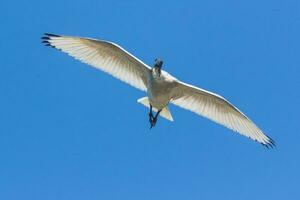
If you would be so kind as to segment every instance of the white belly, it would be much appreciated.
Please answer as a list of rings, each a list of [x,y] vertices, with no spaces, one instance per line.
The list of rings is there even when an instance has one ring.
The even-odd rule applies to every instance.
[[[167,79],[165,76],[164,78],[162,73],[162,77],[158,78],[150,77],[150,79],[148,81],[147,90],[149,101],[151,105],[159,110],[162,109],[167,106],[172,97],[172,90],[174,87],[174,83],[172,79]]]
[[[166,107],[169,102],[171,98],[169,94],[168,96],[168,93],[162,93],[159,91],[154,87],[155,88],[148,89],[148,95],[149,101],[151,105],[159,110],[165,107]]]

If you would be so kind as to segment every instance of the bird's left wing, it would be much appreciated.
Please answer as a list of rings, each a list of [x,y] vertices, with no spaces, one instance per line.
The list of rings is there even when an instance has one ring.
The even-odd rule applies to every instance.
[[[223,125],[226,127],[254,140],[268,147],[274,146],[274,141],[263,133],[250,119],[237,108],[230,103],[225,99],[218,95],[185,83],[178,81],[177,86],[173,89],[174,93],[172,103],[178,106],[189,110],[205,117],[215,122]]]
[[[76,37],[68,36],[63,36],[51,34],[46,34],[42,39],[46,46],[50,46],[60,50],[79,60],[83,62],[99,69],[129,84],[134,87],[144,91],[146,91],[147,76],[150,71],[149,67],[141,61],[119,46],[113,43],[106,41],[102,40],[98,40],[87,38]]]

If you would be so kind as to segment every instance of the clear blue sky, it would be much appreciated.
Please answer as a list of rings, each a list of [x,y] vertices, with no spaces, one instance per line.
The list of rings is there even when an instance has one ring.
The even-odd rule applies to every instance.
[[[245,200],[268,199],[300,199],[300,144],[299,119],[300,55],[300,4],[298,0],[234,1],[209,0],[205,1],[80,1],[75,0],[61,1],[14,1],[2,0],[0,18],[0,98],[0,199],[5,200],[69,200],[100,200],[111,200],[128,199],[132,200],[201,199],[241,199]],[[220,94],[236,105],[277,142],[277,148],[270,150],[229,130],[187,111],[171,106],[171,111],[176,122],[172,123],[160,118],[155,128],[149,131],[148,110],[135,102],[145,94],[93,68],[88,67],[58,51],[42,46],[40,38],[44,32],[99,38],[114,41],[151,66],[156,57],[163,57],[165,69],[180,79]]]

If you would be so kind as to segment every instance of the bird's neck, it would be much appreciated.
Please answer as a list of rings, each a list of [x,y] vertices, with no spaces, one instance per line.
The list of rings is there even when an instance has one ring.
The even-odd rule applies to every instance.
[[[154,77],[160,77],[161,75],[161,69],[158,67],[153,67],[152,69],[152,73]]]

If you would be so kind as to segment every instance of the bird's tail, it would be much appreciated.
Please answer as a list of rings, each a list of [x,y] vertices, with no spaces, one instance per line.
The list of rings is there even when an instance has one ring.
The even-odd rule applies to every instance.
[[[165,108],[164,107],[160,113],[161,116],[168,120],[173,121],[173,118],[167,106]],[[143,97],[139,99],[138,98],[137,102],[142,104],[147,107],[150,107],[150,103],[149,102],[148,97]],[[153,111],[157,112],[157,109],[153,107]]]

